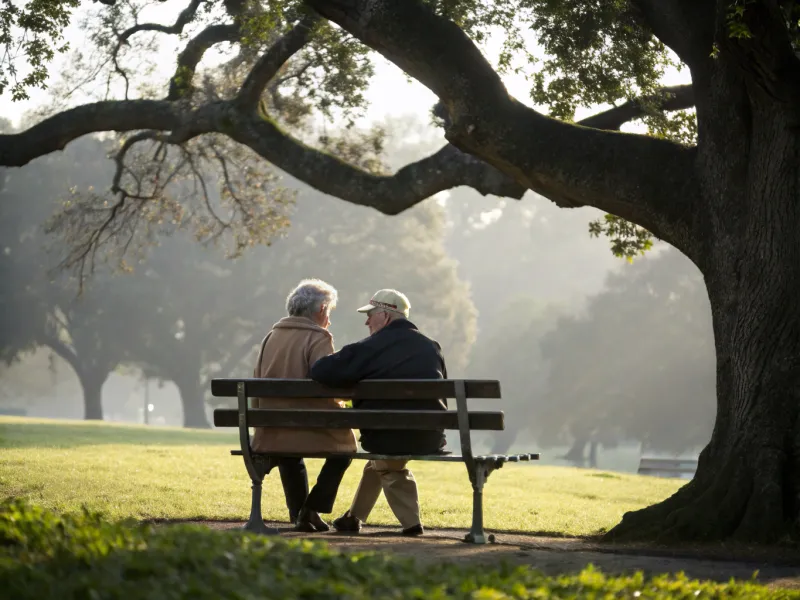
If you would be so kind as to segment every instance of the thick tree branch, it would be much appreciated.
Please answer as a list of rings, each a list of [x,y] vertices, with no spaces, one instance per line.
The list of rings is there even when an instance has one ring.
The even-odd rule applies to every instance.
[[[186,90],[190,89],[196,68],[206,51],[218,43],[235,41],[240,34],[240,27],[236,24],[223,24],[219,25],[212,25],[204,29],[188,42],[186,46],[178,56],[176,70],[170,82],[167,100],[176,100],[182,96]]]
[[[55,336],[47,334],[42,334],[39,339],[40,343],[50,348],[70,365],[77,374],[81,372],[82,367],[75,351]]]
[[[694,69],[708,60],[713,48],[714,36],[715,4],[714,0],[632,0],[632,4],[644,26],[650,30],[663,43],[674,51],[684,63]]]
[[[462,152],[448,144],[431,156],[406,166],[392,175],[378,175],[366,172],[330,155],[320,152],[285,134],[273,123],[257,116],[231,112],[228,117],[232,125],[226,133],[233,139],[249,147],[273,164],[300,180],[320,191],[355,204],[372,207],[386,214],[397,214],[439,192],[463,185],[469,186],[484,194],[521,198],[526,188],[481,160]]]
[[[57,114],[20,133],[0,135],[0,166],[22,166],[36,158],[64,148],[69,142],[89,133],[108,131],[130,131],[145,129],[168,131],[178,126],[182,120],[181,108],[177,104],[165,101],[149,100],[131,100],[127,101],[104,101],[83,105]]]
[[[692,205],[700,196],[700,188],[694,176],[695,151],[669,141],[642,136],[603,131],[566,123],[541,115],[510,97],[497,74],[461,29],[447,19],[435,15],[429,7],[416,0],[306,0],[309,5],[385,56],[437,94],[447,109],[451,121],[445,135],[456,147],[488,162],[523,185],[540,193],[562,206],[593,206],[641,225],[660,238],[685,248]]]
[[[254,111],[265,87],[287,60],[300,50],[308,42],[312,28],[320,19],[315,15],[308,15],[303,18],[288,32],[279,38],[256,63],[248,75],[238,94],[236,102],[243,110]]]
[[[657,94],[640,99],[631,100],[621,105],[589,117],[579,122],[583,126],[607,130],[618,130],[622,125],[635,119],[648,115],[648,105],[656,109],[671,111],[690,108],[694,106],[694,93],[691,85],[679,85],[662,88]]]

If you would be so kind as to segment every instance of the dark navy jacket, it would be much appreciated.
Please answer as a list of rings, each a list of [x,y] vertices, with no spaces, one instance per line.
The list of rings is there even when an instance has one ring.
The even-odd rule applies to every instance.
[[[349,387],[364,379],[442,379],[447,377],[444,359],[439,344],[420,333],[413,323],[405,319],[399,319],[390,323],[376,333],[358,342],[344,346],[340,351],[318,360],[311,366],[310,377],[323,384],[334,387]],[[445,445],[444,431],[406,430],[361,430],[361,446],[368,452],[384,454],[427,454],[439,452]],[[435,399],[425,400],[392,400],[360,399],[353,402],[354,409],[415,410],[447,410],[446,400]]]

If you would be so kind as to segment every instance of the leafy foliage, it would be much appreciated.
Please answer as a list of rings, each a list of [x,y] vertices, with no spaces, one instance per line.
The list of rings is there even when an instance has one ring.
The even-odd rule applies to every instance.
[[[665,68],[673,63],[667,54],[665,46],[639,24],[629,2],[622,0],[583,2],[571,2],[567,0],[524,0],[520,3],[532,12],[530,26],[535,31],[546,55],[541,68],[535,75],[531,95],[534,102],[548,106],[552,115],[564,119],[572,120],[576,108],[607,104],[654,92]]]
[[[63,29],[69,25],[73,10],[79,6],[79,0],[30,0],[23,6],[9,0],[5,0],[0,8],[0,96],[10,87],[12,101],[29,99],[28,89],[36,87],[44,89],[48,78],[48,66],[57,53],[64,53],[69,49],[69,45],[63,42]],[[30,70],[23,75],[25,70]]]
[[[682,575],[645,578],[641,572],[623,577],[607,576],[590,566],[579,574],[551,577],[526,567],[501,566],[495,569],[478,569],[452,564],[419,564],[412,559],[374,553],[339,553],[322,543],[265,538],[239,532],[220,532],[192,526],[149,527],[104,522],[101,515],[87,512],[77,515],[57,515],[19,501],[9,501],[0,508],[0,583],[17,600],[75,597],[122,598],[192,598],[249,597],[272,598],[305,597],[362,599],[373,598],[591,598],[604,596],[648,598],[759,598],[786,597],[785,592],[773,592],[752,583],[721,584],[692,581]]]
[[[648,250],[652,248],[653,242],[653,236],[649,231],[635,224],[614,215],[608,214],[602,218],[589,223],[589,232],[592,237],[599,237],[603,234],[610,239],[612,253],[617,257],[624,258],[630,262],[638,255],[643,255]]]

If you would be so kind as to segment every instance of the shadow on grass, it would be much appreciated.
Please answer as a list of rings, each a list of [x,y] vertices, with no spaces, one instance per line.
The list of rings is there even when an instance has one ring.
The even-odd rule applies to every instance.
[[[76,423],[71,421],[60,422],[31,422],[21,419],[7,417],[0,419],[0,448],[29,448],[33,447],[72,448],[81,446],[114,444],[119,445],[211,445],[235,448],[239,445],[235,433],[206,430],[150,427],[99,422]]]

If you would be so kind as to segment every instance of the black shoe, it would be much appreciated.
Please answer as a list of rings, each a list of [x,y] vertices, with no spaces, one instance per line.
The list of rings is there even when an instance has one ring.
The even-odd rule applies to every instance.
[[[330,530],[330,526],[324,521],[316,511],[310,511],[310,515],[309,519],[310,522],[318,532],[326,532]]]
[[[333,521],[332,524],[334,528],[337,532],[360,532],[361,528],[361,521],[356,517],[351,515],[349,511],[341,517]]]
[[[420,524],[402,530],[402,535],[411,537],[423,535],[424,531],[423,526]]]
[[[306,508],[302,508],[295,523],[294,531],[312,533],[317,531],[314,522],[315,518],[321,521],[317,513]]]

